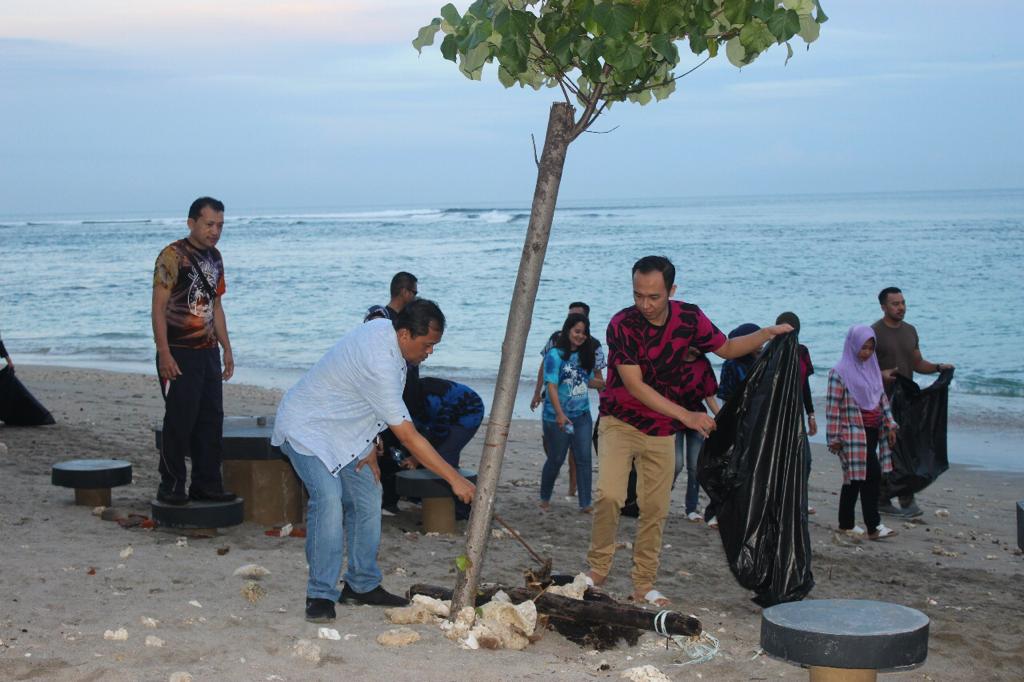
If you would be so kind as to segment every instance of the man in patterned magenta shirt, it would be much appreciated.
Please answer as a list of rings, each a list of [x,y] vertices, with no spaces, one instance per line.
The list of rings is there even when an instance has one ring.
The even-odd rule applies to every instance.
[[[716,426],[711,416],[682,407],[697,402],[685,393],[693,390],[693,382],[684,380],[686,351],[692,346],[705,353],[712,352],[726,359],[744,356],[779,334],[789,332],[792,328],[785,324],[764,328],[750,335],[729,339],[693,304],[670,300],[675,293],[675,268],[669,259],[662,256],[647,256],[635,262],[632,271],[634,305],[617,312],[607,327],[608,384],[600,396],[599,467],[591,541],[587,558],[591,581],[600,586],[608,577],[614,556],[619,515],[624,501],[630,469],[636,464],[639,517],[634,545],[633,598],[663,607],[671,602],[654,588],[660,557],[663,527],[668,513],[675,458],[674,450],[675,434],[687,427],[707,436]]]

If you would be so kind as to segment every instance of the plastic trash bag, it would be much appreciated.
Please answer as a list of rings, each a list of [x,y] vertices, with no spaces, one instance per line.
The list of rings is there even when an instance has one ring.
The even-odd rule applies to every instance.
[[[9,366],[0,371],[0,421],[10,426],[27,426],[50,425],[55,423],[54,419],[49,411],[43,407],[20,381]]]
[[[905,496],[919,492],[936,480],[940,474],[948,469],[947,436],[947,422],[948,390],[954,374],[953,368],[941,371],[938,379],[926,388],[922,389],[911,380],[896,374],[897,383],[891,401],[893,417],[899,427],[896,444],[892,453],[893,471],[886,475],[886,491],[889,496]]]
[[[736,392],[716,416],[716,430],[706,439],[698,460],[698,480],[718,507],[719,531],[731,570],[739,583],[757,594],[753,600],[763,607],[804,598],[814,586],[811,564],[811,545],[806,516],[807,499],[804,438],[797,336],[791,333],[772,340]]]

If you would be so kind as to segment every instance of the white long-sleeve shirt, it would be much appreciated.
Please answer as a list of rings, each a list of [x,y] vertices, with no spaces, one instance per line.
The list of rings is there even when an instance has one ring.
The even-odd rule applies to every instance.
[[[276,446],[287,440],[298,453],[319,458],[334,476],[355,458],[364,456],[369,450],[376,435],[389,426],[411,420],[402,398],[406,377],[406,362],[399,349],[396,333],[390,320],[378,319],[358,326],[343,336],[285,395],[278,408],[271,443]]]

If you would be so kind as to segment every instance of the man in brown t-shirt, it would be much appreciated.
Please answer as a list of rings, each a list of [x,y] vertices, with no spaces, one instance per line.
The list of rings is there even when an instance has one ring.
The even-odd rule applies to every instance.
[[[234,364],[221,298],[226,290],[222,257],[216,247],[224,226],[224,204],[215,199],[203,196],[192,203],[188,218],[189,236],[164,247],[155,264],[152,305],[152,323],[157,352],[157,365],[165,406],[159,467],[161,480],[157,493],[158,501],[182,506],[190,500],[230,501],[235,494],[224,491],[221,472],[223,416],[222,382],[232,377]],[[191,485],[186,493],[186,456],[192,463]],[[223,346],[223,369],[217,345]]]
[[[887,395],[891,397],[896,385],[895,375],[898,374],[912,380],[915,371],[924,374],[933,374],[954,365],[935,363],[924,359],[919,348],[919,339],[916,329],[904,320],[906,309],[905,299],[900,289],[895,287],[888,287],[879,292],[878,299],[884,316],[872,325],[876,338],[876,353]],[[880,512],[888,514],[915,517],[923,514],[915,502],[913,494],[900,497],[900,509],[892,504],[891,497],[886,496],[883,484]]]

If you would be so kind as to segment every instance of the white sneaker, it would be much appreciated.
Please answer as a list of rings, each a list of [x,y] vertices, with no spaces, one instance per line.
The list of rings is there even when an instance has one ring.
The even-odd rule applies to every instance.
[[[703,522],[703,516],[699,512],[693,511],[686,515],[686,519],[691,522]]]

